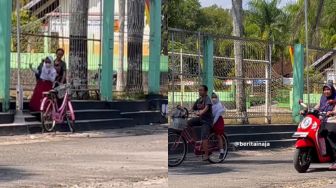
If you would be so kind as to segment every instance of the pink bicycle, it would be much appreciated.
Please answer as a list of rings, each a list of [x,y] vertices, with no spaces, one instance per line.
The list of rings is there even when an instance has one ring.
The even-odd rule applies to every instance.
[[[70,132],[74,133],[75,116],[70,97],[69,92],[70,86],[69,84],[65,84],[59,86],[48,92],[44,92],[43,94],[44,98],[43,99],[40,107],[41,115],[42,131],[44,132],[45,131],[50,132],[54,130],[56,124],[63,124],[65,119],[68,126],[69,126]],[[60,107],[58,107],[58,100],[62,99],[63,97],[63,99],[62,103]]]

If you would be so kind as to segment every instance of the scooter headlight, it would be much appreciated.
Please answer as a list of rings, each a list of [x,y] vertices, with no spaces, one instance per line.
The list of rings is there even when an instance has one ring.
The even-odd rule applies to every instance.
[[[304,129],[308,128],[312,122],[312,118],[308,117],[307,117],[303,119],[300,125],[301,128]]]

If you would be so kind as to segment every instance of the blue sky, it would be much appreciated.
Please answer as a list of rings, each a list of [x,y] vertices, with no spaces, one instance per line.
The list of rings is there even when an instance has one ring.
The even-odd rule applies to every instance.
[[[221,7],[223,8],[227,8],[230,9],[232,5],[231,4],[231,0],[199,0],[202,6],[204,7],[211,6],[211,5],[216,4]],[[281,0],[280,5],[278,6],[282,7],[289,3],[294,3],[297,1],[295,0]],[[243,0],[243,7],[246,8],[248,4],[249,0]]]

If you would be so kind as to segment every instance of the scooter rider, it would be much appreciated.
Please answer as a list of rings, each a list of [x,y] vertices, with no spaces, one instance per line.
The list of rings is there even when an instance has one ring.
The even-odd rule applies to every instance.
[[[329,142],[327,142],[328,148],[332,150],[330,152],[334,153],[333,154],[333,160],[334,162],[329,169],[336,170],[336,162],[335,164],[336,158],[336,154],[335,150],[336,142],[336,116],[335,118],[336,112],[336,107],[335,103],[336,99],[336,91],[333,85],[332,84],[328,84],[323,86],[323,94],[320,99],[320,101],[314,108],[320,111],[321,112],[326,112],[327,117],[328,118],[324,120],[324,122],[320,131],[320,134],[325,137],[328,137]]]

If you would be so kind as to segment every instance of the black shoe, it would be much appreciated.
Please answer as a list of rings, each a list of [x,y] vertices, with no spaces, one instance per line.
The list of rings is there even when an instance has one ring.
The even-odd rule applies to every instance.
[[[225,159],[224,158],[224,153],[220,153],[219,158],[221,160]]]

